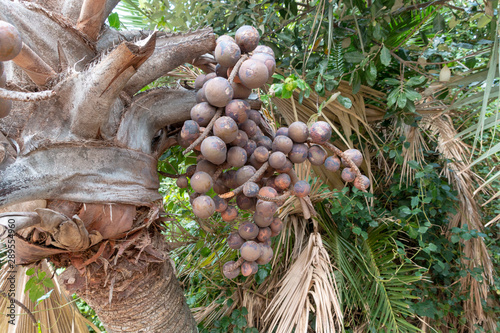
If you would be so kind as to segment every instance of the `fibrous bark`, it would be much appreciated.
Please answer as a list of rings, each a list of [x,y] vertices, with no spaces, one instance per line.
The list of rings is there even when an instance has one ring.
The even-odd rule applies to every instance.
[[[169,34],[161,32],[118,32],[102,24],[118,0],[47,0],[27,2],[0,1],[0,19],[17,26],[26,48],[15,62],[6,62],[7,86],[0,93],[2,97],[14,100],[10,115],[0,120],[0,208],[39,199],[44,205],[34,213],[19,212],[14,214],[19,223],[16,229],[16,263],[29,264],[48,257],[57,267],[67,267],[62,279],[68,289],[81,295],[95,310],[109,332],[196,332],[196,325],[186,304],[168,257],[168,250],[161,229],[158,187],[157,159],[166,148],[176,142],[174,131],[189,117],[189,111],[195,103],[195,92],[182,89],[155,89],[137,94],[143,87],[184,63],[196,63],[196,59],[215,48],[215,36],[209,28],[182,34]]]

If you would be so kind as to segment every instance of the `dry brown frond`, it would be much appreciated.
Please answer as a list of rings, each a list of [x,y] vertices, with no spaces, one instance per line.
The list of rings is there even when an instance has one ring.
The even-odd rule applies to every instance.
[[[24,293],[25,286],[30,277],[25,274],[29,267],[17,266],[14,270],[10,270],[9,265],[5,264],[0,271],[0,291],[8,293],[11,286],[11,281],[15,281],[15,294],[14,298],[24,304],[33,314],[41,326],[42,332],[65,333],[75,333],[88,332],[87,324],[91,326],[96,332],[101,332],[94,324],[81,315],[72,298],[59,284],[57,278],[53,278],[54,289],[49,298],[44,300],[34,308],[36,304],[28,298],[28,293]],[[16,316],[15,325],[10,325],[6,316],[2,314],[0,321],[0,332],[17,333],[35,332],[34,324],[26,312],[16,305],[15,310]],[[9,313],[8,306],[10,305],[10,301],[4,297],[0,297],[0,313],[4,314]],[[41,262],[41,269],[46,272],[46,276],[50,276],[54,273],[45,260]],[[46,292],[50,292],[48,288],[44,287]],[[12,277],[14,278],[9,281],[6,279]]]
[[[456,131],[448,114],[423,118],[423,125],[431,131],[431,138],[437,138],[438,150],[447,162],[443,172],[458,193],[459,207],[457,214],[453,216],[448,228],[450,230],[454,227],[463,227],[467,225],[469,230],[483,231],[483,224],[479,212],[479,206],[474,197],[472,185],[481,179],[469,169],[467,157],[471,155],[466,145],[456,137]],[[488,300],[489,284],[493,284],[493,265],[489,256],[486,245],[481,236],[463,242],[463,264],[471,271],[476,268],[481,268],[484,283],[477,280],[469,274],[459,280],[464,293],[468,292],[470,297],[464,303],[464,309],[466,317],[471,325],[483,323],[484,327],[494,327],[494,319],[488,316],[484,311],[481,300]]]
[[[297,333],[307,333],[310,311],[315,311],[316,319],[316,333],[327,333],[341,331],[343,326],[343,316],[340,301],[340,297],[328,254],[322,243],[320,233],[315,233],[310,236],[308,245],[280,282],[280,289],[267,308],[265,320],[268,328],[272,329],[276,328],[276,333],[290,332],[295,328]]]

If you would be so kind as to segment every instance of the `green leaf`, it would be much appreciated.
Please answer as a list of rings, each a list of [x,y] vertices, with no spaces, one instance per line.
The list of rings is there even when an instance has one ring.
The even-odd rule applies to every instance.
[[[349,52],[344,55],[345,60],[349,63],[358,63],[362,62],[365,58],[365,57],[361,52],[357,51],[351,51],[353,52]]]
[[[411,77],[406,83],[406,85],[413,87],[413,86],[417,86],[425,82],[426,80],[427,79],[423,76],[419,76],[417,77]]]
[[[380,59],[383,65],[385,66],[389,66],[391,61],[391,56],[390,52],[384,44],[380,53]]]
[[[119,29],[121,24],[120,21],[118,13],[113,13],[108,16],[108,22],[110,26],[118,30]]]
[[[352,106],[352,102],[350,98],[339,95],[337,98],[337,99],[341,105],[348,109],[350,109]]]
[[[42,283],[44,286],[50,289],[53,289],[54,288],[54,284],[52,280],[53,279],[47,278],[43,280]]]
[[[29,276],[33,275],[35,273],[35,269],[36,268],[32,267],[30,268],[26,271],[26,275]]]
[[[399,94],[398,97],[397,103],[399,108],[403,108],[407,105],[406,104],[407,99],[405,94]]]
[[[441,14],[437,14],[434,19],[433,21],[432,30],[434,32],[444,31],[446,26],[446,23],[442,15]]]
[[[44,300],[49,298],[54,289],[51,289],[51,290],[42,296],[37,299],[36,302],[37,304]]]

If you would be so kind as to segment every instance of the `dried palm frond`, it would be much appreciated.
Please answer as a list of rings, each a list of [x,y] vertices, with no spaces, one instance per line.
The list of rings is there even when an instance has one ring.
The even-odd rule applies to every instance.
[[[34,316],[37,321],[40,325],[42,332],[65,333],[79,333],[88,332],[87,324],[92,327],[96,332],[101,332],[94,324],[82,316],[71,297],[59,284],[56,277],[52,278],[54,284],[54,288],[49,298],[45,299],[35,307],[35,303],[29,299],[27,293],[24,293],[25,286],[30,277],[25,273],[30,267],[20,266],[16,266],[15,270],[10,270],[8,265],[4,265],[0,271],[0,291],[8,293],[11,286],[11,282],[15,280],[15,294],[14,298],[25,305]],[[15,310],[16,314],[15,325],[8,324],[8,318],[2,315],[0,321],[0,332],[17,333],[35,332],[36,330],[32,319],[17,304]],[[10,305],[10,300],[0,296],[0,313],[4,314],[9,312],[7,307]],[[54,273],[45,260],[41,262],[41,268],[49,277]],[[48,288],[44,287],[46,292],[50,292]],[[14,278],[9,281],[6,278]]]
[[[474,198],[472,184],[478,183],[480,179],[468,166],[467,158],[470,154],[469,149],[457,136],[452,121],[448,115],[440,115],[442,116],[424,118],[424,124],[431,132],[431,137],[437,138],[438,150],[446,161],[446,167],[442,169],[449,181],[458,192],[459,206],[458,212],[453,217],[448,227],[449,231],[456,226],[462,228],[467,226],[469,230],[483,231],[483,223],[480,216],[478,204]],[[463,293],[468,292],[470,297],[464,303],[465,316],[472,325],[483,323],[485,327],[495,327],[494,320],[485,313],[481,300],[488,300],[489,284],[493,284],[493,265],[483,238],[477,237],[463,242],[463,262],[470,272],[476,269],[481,269],[483,282],[478,281],[469,273],[460,279]]]
[[[266,310],[267,315],[264,320],[269,322],[266,326],[272,329],[276,326],[276,333],[290,332],[295,328],[296,333],[306,333],[308,328],[310,312],[314,310],[316,317],[316,333],[342,331],[343,323],[343,315],[340,302],[339,293],[328,254],[322,243],[320,233],[315,233],[310,236],[308,245],[281,281],[279,290]]]

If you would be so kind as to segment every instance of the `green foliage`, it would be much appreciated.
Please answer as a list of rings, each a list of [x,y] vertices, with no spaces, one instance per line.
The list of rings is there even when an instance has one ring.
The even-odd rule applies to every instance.
[[[25,286],[24,293],[28,292],[29,299],[34,303],[36,303],[35,307],[41,302],[46,299],[49,298],[54,288],[53,282],[50,276],[46,276],[46,272],[39,269],[35,269],[35,267],[31,267],[31,268],[27,270],[26,275],[31,276],[28,280]],[[45,290],[45,288],[51,289],[47,293]]]
[[[209,330],[203,329],[199,332],[204,333],[224,333],[228,332],[239,333],[256,333],[260,332],[254,327],[247,327],[247,321],[245,317],[248,313],[247,309],[243,306],[241,309],[237,309],[232,312],[230,316],[225,316],[218,320],[214,324],[215,328]]]

